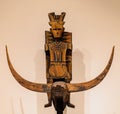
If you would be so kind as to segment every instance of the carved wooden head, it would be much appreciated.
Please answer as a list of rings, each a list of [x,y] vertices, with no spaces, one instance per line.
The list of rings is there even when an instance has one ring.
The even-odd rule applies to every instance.
[[[59,111],[57,110],[63,111],[65,108],[68,102],[69,98],[69,94],[66,83],[61,81],[57,82],[56,81],[53,85],[51,90],[53,103],[56,110]]]
[[[61,38],[64,31],[64,26],[63,28],[64,23],[63,20],[65,15],[64,11],[63,13],[60,14],[62,15],[55,15],[55,13],[49,13],[48,15],[50,20],[49,25],[51,26],[50,30],[53,35],[54,38]]]

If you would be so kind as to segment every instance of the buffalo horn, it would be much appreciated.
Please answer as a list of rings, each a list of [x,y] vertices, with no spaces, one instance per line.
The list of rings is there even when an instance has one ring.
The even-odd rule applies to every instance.
[[[7,47],[6,45],[6,54],[9,68],[12,74],[19,84],[28,89],[33,91],[40,92],[45,92],[46,93],[51,91],[51,84],[44,84],[36,83],[28,81],[20,76],[16,71],[13,66],[10,60]]]
[[[73,92],[84,91],[94,87],[97,85],[104,79],[110,68],[113,60],[114,52],[114,46],[112,49],[112,52],[109,60],[108,63],[102,73],[95,78],[87,82],[79,83],[72,84],[68,83],[67,84],[68,90],[69,92]]]

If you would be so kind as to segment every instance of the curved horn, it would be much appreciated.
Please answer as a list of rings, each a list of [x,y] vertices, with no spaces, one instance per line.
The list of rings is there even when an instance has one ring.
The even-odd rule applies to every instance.
[[[28,89],[33,91],[40,92],[47,92],[45,93],[50,92],[51,88],[51,84],[41,84],[28,81],[21,77],[15,70],[12,64],[11,63],[8,52],[7,45],[6,48],[6,54],[9,68],[12,74],[19,84]]]
[[[75,92],[87,90],[96,86],[97,85],[104,79],[110,68],[113,60],[114,52],[114,46],[112,49],[112,52],[109,60],[107,65],[101,74],[99,75],[94,79],[87,82],[80,83],[72,84],[67,83],[68,91],[71,92]]]

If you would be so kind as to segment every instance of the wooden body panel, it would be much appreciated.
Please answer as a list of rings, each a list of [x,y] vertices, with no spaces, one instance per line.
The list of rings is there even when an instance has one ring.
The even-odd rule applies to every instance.
[[[46,60],[46,75],[47,81],[48,83],[52,83],[56,80],[64,80],[66,82],[70,82],[72,78],[72,33],[68,32],[64,32],[62,38],[61,38],[58,40],[54,39],[54,37],[53,37],[51,32],[49,31],[45,31],[45,44]]]

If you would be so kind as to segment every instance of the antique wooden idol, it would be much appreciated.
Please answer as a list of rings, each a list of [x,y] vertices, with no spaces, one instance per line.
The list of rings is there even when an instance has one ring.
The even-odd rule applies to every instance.
[[[66,13],[62,12],[61,15],[57,15],[53,12],[48,14],[50,20],[49,25],[51,26],[50,31],[45,31],[45,44],[46,64],[46,75],[47,83],[45,84],[31,82],[25,79],[17,73],[12,64],[9,57],[7,47],[6,45],[6,52],[8,64],[12,74],[19,84],[28,89],[34,91],[38,92],[42,92],[47,93],[48,97],[48,103],[44,106],[47,107],[52,106],[52,102],[54,106],[56,111],[57,111],[57,114],[63,114],[63,112],[66,106],[74,108],[75,107],[70,101],[70,94],[71,92],[75,92],[84,91],[90,89],[95,86],[99,84],[104,78],[108,72],[111,66],[113,58],[114,52],[114,46],[109,60],[104,70],[95,78],[89,81],[81,83],[75,83],[73,84],[69,82],[72,80],[72,33],[68,32],[65,32],[65,28],[63,26],[65,22],[63,21]]]

